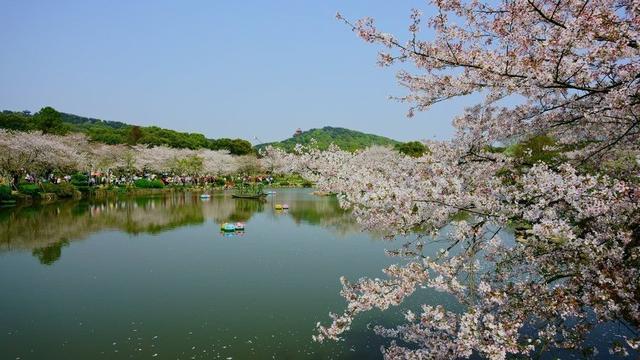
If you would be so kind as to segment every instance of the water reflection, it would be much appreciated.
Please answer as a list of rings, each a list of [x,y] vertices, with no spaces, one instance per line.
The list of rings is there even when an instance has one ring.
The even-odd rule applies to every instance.
[[[259,212],[263,212],[265,208],[265,203],[263,200],[241,199],[234,199],[231,201],[225,201],[225,203],[232,204],[233,211],[229,214],[227,218],[220,222],[245,222],[249,221],[254,213]]]
[[[44,247],[33,249],[32,254],[39,259],[40,263],[44,265],[51,265],[61,257],[62,251],[62,247],[68,246],[69,242],[66,240],[62,240],[58,242]]]
[[[340,208],[337,198],[333,196],[322,197],[318,197],[314,195],[304,196],[293,196],[289,193],[278,194],[274,197],[269,199],[272,209],[275,202],[280,202],[289,204],[290,208],[286,210],[278,210],[274,211],[274,215],[288,215],[298,224],[304,223],[305,224],[316,225],[332,229],[336,233],[340,235],[345,235],[360,231],[360,228],[348,212]]]
[[[202,224],[209,220],[219,224],[227,222],[248,222],[254,214],[265,212],[274,216],[290,216],[297,224],[306,223],[330,228],[342,235],[357,231],[357,226],[345,211],[339,208],[337,201],[334,197],[317,198],[306,191],[285,191],[263,201],[246,199],[234,199],[225,193],[214,194],[211,199],[201,200],[198,194],[183,193],[157,197],[148,197],[87,201],[74,201],[38,206],[22,207],[0,210],[0,252],[15,250],[31,250],[33,255],[44,265],[51,265],[61,257],[62,249],[72,241],[81,240],[96,232],[108,230],[119,230],[133,235],[144,234],[156,234],[181,227]],[[275,201],[288,203],[291,208],[286,211],[275,211],[274,206]],[[243,233],[233,233],[226,236],[240,237]]]

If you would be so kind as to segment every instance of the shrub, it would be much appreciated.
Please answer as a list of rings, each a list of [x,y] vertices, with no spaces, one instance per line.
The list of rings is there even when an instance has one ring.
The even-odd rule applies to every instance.
[[[8,185],[0,185],[0,201],[5,201],[12,200],[13,198],[11,190],[11,187]]]
[[[288,186],[291,184],[287,181],[280,181],[279,184],[281,186]]]
[[[71,178],[70,183],[74,186],[79,190],[83,192],[85,192],[89,191],[89,178],[86,174],[78,172],[78,173],[72,175]]]
[[[314,184],[312,182],[305,180],[302,184],[302,185],[304,188],[308,188],[313,187]]]
[[[19,184],[18,189],[21,193],[32,196],[33,197],[38,197],[42,190],[39,185],[30,183],[23,183]]]
[[[44,183],[43,186],[45,192],[52,193],[56,194],[59,198],[70,198],[74,196],[77,189],[73,184],[64,182],[59,184],[48,183]]]
[[[152,180],[146,179],[139,179],[134,182],[135,187],[140,188],[150,189],[155,188],[163,188],[164,184],[161,180],[157,179]]]
[[[72,175],[70,180],[71,184],[78,186],[88,186],[89,184],[89,179],[87,175],[79,172]]]

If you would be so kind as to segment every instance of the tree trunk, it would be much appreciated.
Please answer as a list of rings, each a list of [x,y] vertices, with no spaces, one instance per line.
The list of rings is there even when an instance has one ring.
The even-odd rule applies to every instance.
[[[20,178],[20,175],[14,173],[12,177],[12,185],[15,190],[18,190],[18,186]]]

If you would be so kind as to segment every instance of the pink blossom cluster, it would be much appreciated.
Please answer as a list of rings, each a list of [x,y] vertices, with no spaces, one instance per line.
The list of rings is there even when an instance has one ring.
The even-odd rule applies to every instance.
[[[406,323],[393,328],[374,327],[375,333],[393,340],[381,350],[387,359],[467,358],[474,354],[499,360],[511,355],[531,356],[552,348],[579,349],[593,328],[604,323],[618,323],[623,343],[608,339],[612,353],[625,355],[637,350],[640,342],[640,148],[640,1],[519,0],[500,2],[434,0],[434,15],[425,20],[418,10],[411,11],[408,41],[379,31],[370,17],[353,23],[337,15],[367,42],[380,44],[384,49],[378,60],[383,65],[410,63],[410,70],[399,72],[398,79],[409,91],[401,100],[411,104],[410,114],[451,98],[479,93],[484,101],[467,109],[453,121],[458,133],[451,141],[426,143],[430,151],[420,158],[405,157],[391,149],[376,147],[350,154],[333,147],[326,151],[302,147],[293,155],[269,148],[266,156],[283,171],[297,172],[315,181],[322,190],[337,193],[342,206],[351,210],[365,230],[382,231],[387,237],[408,239],[401,248],[386,251],[402,263],[387,269],[387,279],[342,280],[347,309],[327,326],[318,323],[316,340],[338,339],[349,329],[354,318],[365,311],[396,306],[422,286],[453,295],[465,310],[453,312],[440,306],[423,305],[418,313],[406,312]],[[516,157],[508,148],[543,135],[556,141],[535,151],[556,153],[552,160],[526,162],[538,154],[528,148]],[[427,40],[418,39],[423,27],[434,34]],[[443,246],[436,254],[424,250],[437,242]]]
[[[638,38],[640,26],[639,4],[635,1],[603,0],[585,2],[577,0],[520,0],[504,2],[431,0],[436,14],[425,20],[417,9],[411,12],[408,40],[402,41],[377,29],[373,19],[367,17],[352,24],[339,15],[365,41],[382,45],[385,49],[378,59],[381,65],[409,62],[420,72],[401,71],[397,78],[410,92],[399,100],[411,103],[410,114],[417,110],[424,110],[436,103],[476,92],[485,97],[482,103],[467,109],[454,123],[458,129],[457,140],[463,142],[471,153],[487,143],[539,133],[553,134],[561,143],[591,142],[581,150],[583,159],[603,155],[604,150],[630,145],[639,140],[638,98],[640,65],[638,61],[640,45]],[[435,32],[432,39],[422,41],[419,37],[421,26]],[[501,105],[503,99],[521,99],[519,105],[511,107]]]
[[[467,308],[462,314],[448,312],[441,308],[424,307],[417,320],[393,329],[376,328],[376,333],[420,345],[416,348],[405,348],[395,343],[383,351],[388,358],[469,357],[474,351],[490,358],[503,358],[509,354],[530,354],[545,345],[566,348],[579,348],[583,336],[597,323],[617,321],[636,327],[640,324],[640,271],[637,265],[640,258],[637,229],[639,205],[637,185],[597,174],[581,174],[568,163],[554,169],[538,163],[509,183],[496,174],[498,169],[510,166],[511,159],[496,155],[488,162],[461,162],[452,144],[430,144],[431,153],[417,159],[401,155],[392,149],[374,148],[355,153],[332,149],[328,151],[311,150],[298,154],[286,154],[270,148],[270,155],[282,158],[288,169],[315,180],[322,190],[337,192],[342,205],[351,210],[365,228],[393,236],[413,233],[426,234],[389,254],[407,258],[408,263],[385,269],[388,279],[361,279],[354,283],[342,278],[343,294],[348,303],[344,314],[334,315],[330,326],[319,325],[315,340],[339,339],[359,313],[376,308],[383,310],[400,304],[419,287],[427,287],[453,295]],[[435,237],[446,237],[447,245],[435,256],[428,256],[422,248]],[[524,339],[521,331],[524,327],[551,323],[555,327],[544,327],[536,337]],[[504,231],[514,232],[517,241],[507,244],[500,238]],[[460,212],[468,215],[467,220],[453,220]]]

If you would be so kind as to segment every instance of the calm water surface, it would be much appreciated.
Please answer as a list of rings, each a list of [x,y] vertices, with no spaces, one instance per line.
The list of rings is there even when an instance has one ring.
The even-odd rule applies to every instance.
[[[341,312],[345,303],[339,295],[339,277],[381,276],[380,268],[392,262],[383,252],[390,244],[359,231],[348,214],[339,209],[335,198],[313,196],[306,190],[283,190],[265,202],[232,199],[229,194],[216,194],[207,202],[192,194],[95,202],[71,202],[42,206],[0,210],[0,358],[5,359],[91,359],[168,358],[172,359],[259,358],[298,359],[380,357],[379,343],[366,328],[368,322],[382,323],[393,322],[399,314],[397,309],[360,318],[345,342],[319,345],[310,341],[317,321],[328,322],[328,311]],[[246,221],[246,232],[226,237],[219,232],[220,223]],[[288,203],[291,208],[287,212],[273,210],[275,202]],[[435,293],[433,302],[447,301]]]
[[[363,276],[381,277],[380,269],[394,261],[384,255],[384,249],[399,247],[359,231],[349,214],[340,210],[335,198],[313,196],[308,189],[280,191],[265,202],[232,199],[229,194],[217,193],[209,200],[201,200],[197,194],[177,194],[164,197],[75,202],[0,210],[0,359],[247,359],[347,359],[380,358],[382,341],[367,330],[367,323],[391,325],[398,322],[401,309],[393,308],[383,313],[374,311],[358,318],[344,342],[319,344],[311,341],[316,321],[327,323],[329,311],[341,312],[346,304],[339,295],[341,274],[353,280]],[[417,310],[418,303],[443,304],[454,311],[458,308],[448,296],[430,290],[420,290],[402,305]],[[600,348],[599,358],[610,358],[605,343],[619,337],[620,329],[614,325],[596,329],[590,342]],[[245,233],[227,237],[219,232],[221,222],[246,222]],[[542,358],[582,358],[581,354],[553,351]],[[274,203],[288,203],[289,211],[274,211]],[[427,251],[436,251],[442,244],[435,243]]]

